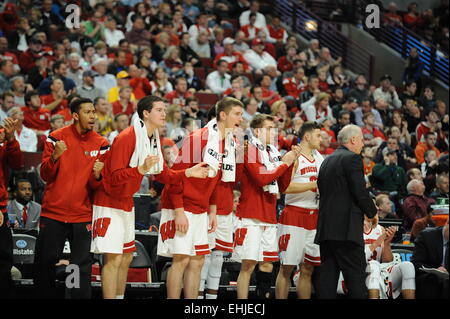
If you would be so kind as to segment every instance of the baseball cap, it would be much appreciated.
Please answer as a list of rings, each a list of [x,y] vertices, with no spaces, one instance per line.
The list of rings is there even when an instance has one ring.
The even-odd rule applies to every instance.
[[[230,44],[234,44],[235,40],[229,37],[226,37],[223,42],[224,45]]]
[[[251,46],[258,45],[264,45],[263,41],[260,39],[253,39],[251,44],[253,45]]]
[[[130,76],[127,71],[121,71],[117,73],[116,77],[117,79],[121,79],[130,78]]]
[[[385,75],[381,76],[380,81],[386,80],[387,79],[391,81],[392,79],[392,77],[388,74],[383,74]]]
[[[96,73],[91,70],[86,70],[88,71],[84,71],[82,74],[82,77],[93,77],[97,76],[97,73]]]

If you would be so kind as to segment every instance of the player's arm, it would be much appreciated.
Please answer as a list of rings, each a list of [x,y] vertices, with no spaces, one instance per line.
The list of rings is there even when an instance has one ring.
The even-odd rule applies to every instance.
[[[305,183],[298,183],[292,182],[294,175],[297,170],[299,164],[297,159],[296,161],[291,175],[291,182],[287,188],[284,192],[285,194],[300,193],[308,191],[317,188],[317,183],[316,181]]]
[[[395,226],[392,226],[385,229],[385,234],[384,241],[381,254],[381,261],[384,262],[392,262],[393,260],[393,256],[391,247],[391,243],[394,236],[397,230]]]
[[[63,150],[65,145],[64,141],[59,141],[55,136],[49,135],[44,145],[44,147],[41,164],[40,171],[41,178],[47,183],[49,183],[55,180],[57,173],[59,168],[60,162],[59,158],[65,150]]]

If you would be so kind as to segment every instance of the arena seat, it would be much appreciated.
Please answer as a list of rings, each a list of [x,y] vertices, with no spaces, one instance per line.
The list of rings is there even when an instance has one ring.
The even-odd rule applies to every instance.
[[[36,237],[30,235],[24,234],[13,234],[13,264],[33,264],[35,255]]]
[[[213,59],[211,58],[200,58],[201,65],[204,67],[210,68],[214,68],[213,63]]]
[[[200,107],[204,106],[208,106],[208,107],[216,103],[219,99],[220,98],[218,94],[210,93],[195,93],[195,96],[198,98]]]
[[[194,74],[201,80],[207,79],[206,78],[206,69],[203,67],[194,67]]]

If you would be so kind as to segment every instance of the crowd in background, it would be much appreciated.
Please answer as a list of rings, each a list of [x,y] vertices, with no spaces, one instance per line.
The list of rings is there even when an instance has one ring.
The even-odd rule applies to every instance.
[[[129,125],[139,100],[148,95],[159,95],[167,100],[166,128],[160,131],[165,158],[170,166],[185,135],[206,124],[208,110],[220,96],[233,96],[245,104],[243,128],[247,128],[255,113],[273,114],[279,127],[278,147],[283,153],[298,142],[297,132],[305,121],[315,121],[321,124],[323,132],[320,152],[326,157],[338,147],[336,137],[340,129],[351,122],[362,128],[366,144],[362,154],[367,182],[383,217],[401,218],[406,231],[413,231],[416,219],[430,223],[431,205],[439,198],[448,196],[448,138],[449,126],[448,105],[435,97],[435,89],[423,80],[422,67],[417,50],[412,49],[403,77],[404,86],[394,87],[389,71],[374,83],[369,83],[367,74],[354,74],[342,66],[342,57],[333,57],[328,49],[315,39],[304,45],[284,28],[279,18],[269,14],[270,10],[258,1],[233,1],[221,0],[193,1],[131,0],[75,1],[81,8],[81,28],[67,28],[65,7],[70,2],[61,0],[20,0],[15,3],[5,3],[0,15],[0,122],[9,117],[17,121],[16,137],[23,152],[41,152],[48,133],[71,123],[71,116],[68,106],[72,100],[82,97],[93,99],[97,111],[96,131],[113,143],[115,137]],[[443,1],[440,8],[417,13],[417,5],[411,4],[408,14],[396,16],[393,4],[385,15],[386,23],[402,23],[448,50],[448,27],[441,25],[448,10],[448,1]],[[158,200],[162,187],[151,179],[144,179],[140,192],[154,198],[153,210],[158,211]],[[24,188],[31,188],[22,179],[16,180],[15,187],[10,189],[13,197]],[[39,183],[33,183],[32,188],[38,193]]]

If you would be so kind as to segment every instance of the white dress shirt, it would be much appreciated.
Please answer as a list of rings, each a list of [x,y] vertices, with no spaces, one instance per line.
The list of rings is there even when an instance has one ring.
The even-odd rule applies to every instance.
[[[266,26],[266,20],[264,15],[258,12],[256,14],[256,18],[255,25],[257,28],[264,29]],[[242,26],[246,25],[250,23],[249,17],[251,12],[249,11],[251,10],[247,10],[242,13],[239,18],[240,25]]]
[[[273,66],[277,69],[277,63],[275,59],[268,53],[264,51],[262,55],[258,55],[254,50],[247,50],[244,55],[244,59],[249,63],[252,68],[257,70],[261,70],[267,67],[268,66]]]
[[[222,77],[218,71],[214,71],[207,76],[206,80],[206,84],[207,88],[211,89],[212,92],[216,94],[223,94],[223,92],[229,88],[231,88],[231,83],[230,81],[231,75],[230,75],[226,73]]]

